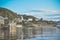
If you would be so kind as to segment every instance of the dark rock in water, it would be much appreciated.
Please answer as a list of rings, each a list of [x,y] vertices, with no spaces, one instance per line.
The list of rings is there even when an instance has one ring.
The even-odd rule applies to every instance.
[[[59,28],[60,28],[60,21],[57,21],[56,23],[56,27]]]
[[[56,25],[60,25],[60,21],[58,21],[57,20]]]
[[[60,26],[58,26],[56,27],[60,29]]]

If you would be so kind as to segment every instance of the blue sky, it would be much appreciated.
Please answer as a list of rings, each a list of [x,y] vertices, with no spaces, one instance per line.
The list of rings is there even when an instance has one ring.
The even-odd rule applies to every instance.
[[[59,21],[60,19],[60,11],[59,13],[60,9],[60,0],[0,0],[0,7],[8,8],[9,9],[17,13],[18,14],[23,14],[32,15],[38,18],[43,18],[45,20],[50,20]]]

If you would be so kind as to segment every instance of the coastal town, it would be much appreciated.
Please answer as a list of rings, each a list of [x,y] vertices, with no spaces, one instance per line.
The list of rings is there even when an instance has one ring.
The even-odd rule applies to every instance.
[[[0,0],[0,40],[60,40],[60,0]]]
[[[0,40],[9,40],[7,39],[11,40],[22,39],[22,40],[28,38],[34,38],[36,34],[42,34],[44,30],[44,28],[50,28],[48,27],[52,28],[57,26],[57,23],[56,22],[51,20],[52,21],[43,20],[45,19],[41,18],[40,19],[35,17],[31,15],[22,15],[14,13],[11,11],[5,8],[0,8]],[[53,31],[53,29],[48,30],[51,31]],[[11,14],[10,15],[10,13],[11,13]],[[14,14],[14,15],[13,16],[13,14]]]

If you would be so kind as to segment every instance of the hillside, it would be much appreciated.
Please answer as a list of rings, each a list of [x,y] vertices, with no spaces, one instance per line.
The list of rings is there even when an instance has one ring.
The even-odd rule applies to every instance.
[[[10,19],[15,19],[13,18],[17,17],[17,14],[10,10],[5,8],[1,8],[0,6],[0,16],[7,17]]]

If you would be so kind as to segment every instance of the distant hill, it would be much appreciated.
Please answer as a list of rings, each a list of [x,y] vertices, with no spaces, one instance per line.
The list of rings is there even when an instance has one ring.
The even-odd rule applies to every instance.
[[[0,16],[4,17],[8,17],[9,19],[13,19],[18,16],[17,15],[17,14],[10,10],[5,8],[0,7]]]

